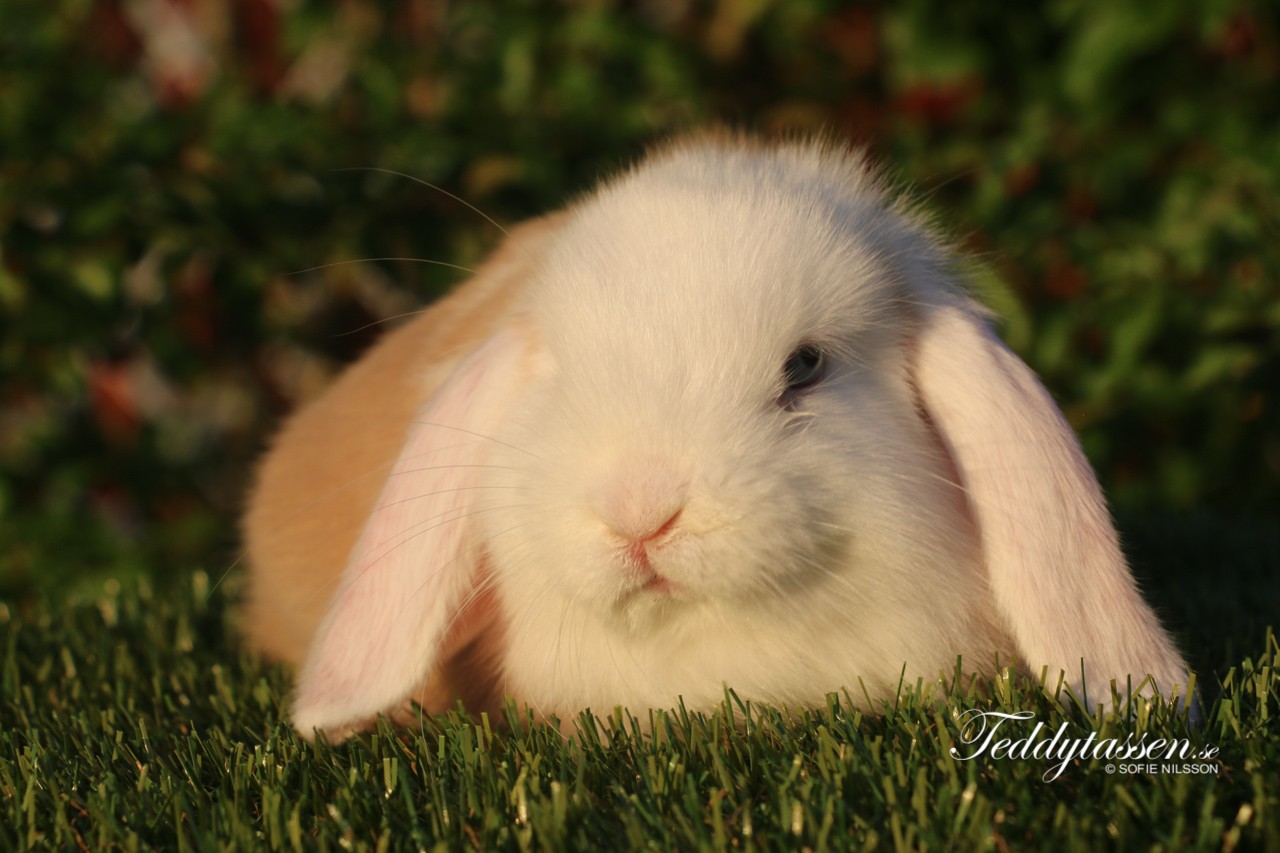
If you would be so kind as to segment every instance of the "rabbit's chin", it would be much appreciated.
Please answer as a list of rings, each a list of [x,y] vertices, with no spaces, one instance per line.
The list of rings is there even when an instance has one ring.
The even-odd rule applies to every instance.
[[[833,595],[830,590],[794,595],[777,594],[750,608],[706,595],[643,589],[626,594],[606,610],[580,598],[543,595],[535,604],[526,597],[508,602],[510,631],[502,665],[503,691],[543,716],[570,719],[585,707],[603,714],[620,705],[636,711],[651,707],[669,708],[681,703],[693,710],[716,708],[729,686],[743,699],[786,707],[821,705],[829,692],[851,690],[871,707],[894,696],[900,680],[933,679],[955,667],[956,655],[963,655],[968,669],[986,669],[994,650],[1004,648],[999,632],[982,618],[973,600],[960,591],[935,612],[925,613]]]
[[[705,603],[705,597],[673,582],[664,579],[656,583],[648,583],[623,591],[600,615],[601,623],[624,636],[629,635],[639,637],[659,631],[677,628],[686,620],[691,618]]]
[[[715,591],[702,588],[686,580],[677,580],[672,574],[653,567],[644,572],[620,571],[613,564],[602,564],[591,578],[579,578],[580,586],[570,585],[561,587],[556,597],[560,606],[579,612],[605,632],[623,642],[688,631],[705,617],[707,609],[716,606],[719,598]],[[719,604],[728,605],[728,601],[721,600]]]

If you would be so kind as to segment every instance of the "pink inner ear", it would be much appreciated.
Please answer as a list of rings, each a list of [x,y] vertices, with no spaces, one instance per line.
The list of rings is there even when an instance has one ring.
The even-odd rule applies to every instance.
[[[1071,428],[1034,374],[990,332],[985,323],[965,306],[927,307],[918,343],[915,379],[923,403],[953,461],[970,502],[996,604],[1033,673],[1048,665],[1050,687],[1062,670],[1077,692],[1086,687],[1089,702],[1110,701],[1110,681],[1117,678],[1122,695],[1129,675],[1135,687],[1150,674],[1167,697],[1176,685],[1187,686],[1188,669],[1138,592],[1123,557],[1100,488]],[[1080,678],[1082,658],[1086,680]]]
[[[471,609],[467,625],[452,624],[475,589],[480,549],[471,532],[478,472],[492,445],[488,439],[515,392],[525,345],[521,335],[509,330],[489,340],[459,367],[442,388],[419,409],[385,486],[352,553],[329,612],[317,632],[299,678],[293,709],[294,725],[305,734],[314,729],[339,730],[397,706],[439,665],[447,633],[454,649],[491,613]]]

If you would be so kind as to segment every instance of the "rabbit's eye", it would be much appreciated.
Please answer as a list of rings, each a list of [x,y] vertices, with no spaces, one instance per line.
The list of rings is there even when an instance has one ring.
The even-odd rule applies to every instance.
[[[794,397],[798,393],[818,383],[826,373],[826,360],[823,352],[815,345],[807,344],[799,347],[790,355],[784,365],[786,388],[784,395],[784,402]]]

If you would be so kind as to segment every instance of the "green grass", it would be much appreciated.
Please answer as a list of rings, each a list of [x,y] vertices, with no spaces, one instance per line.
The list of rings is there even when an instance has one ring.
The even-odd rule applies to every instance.
[[[1201,669],[1206,721],[1193,731],[1165,707],[1105,715],[1058,707],[1032,683],[1002,683],[986,698],[966,682],[910,686],[895,706],[870,715],[833,696],[827,708],[791,713],[742,705],[730,696],[718,714],[642,712],[646,727],[621,711],[577,720],[579,736],[568,739],[510,709],[505,719],[427,718],[416,731],[385,727],[338,745],[305,743],[285,723],[289,673],[243,654],[232,623],[235,579],[214,590],[204,572],[137,584],[59,603],[48,598],[0,604],[0,847],[324,849],[1001,849],[1280,849],[1280,642],[1248,614],[1275,613],[1280,548],[1265,526],[1203,522],[1176,530],[1161,523],[1129,526],[1137,562],[1168,566],[1148,590]],[[953,759],[963,711],[973,708],[1032,712],[1052,730],[1066,720],[1070,735],[1184,737],[1219,750],[1215,775],[1108,775],[1104,760],[1074,761],[1057,781],[1044,782],[1048,760]],[[1240,621],[1218,622],[1219,610],[1247,598]]]

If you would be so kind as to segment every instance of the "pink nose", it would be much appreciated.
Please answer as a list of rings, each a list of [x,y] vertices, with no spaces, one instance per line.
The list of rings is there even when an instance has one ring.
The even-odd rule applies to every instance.
[[[611,486],[595,496],[591,503],[593,509],[606,526],[619,537],[631,543],[647,543],[665,536],[676,524],[686,501],[685,486],[651,472],[648,476],[624,481],[615,481]]]
[[[607,517],[603,519],[610,530],[621,538],[635,544],[653,543],[667,535],[677,523],[684,507],[680,506],[671,511],[667,508],[654,512],[648,512],[622,517]]]
[[[642,544],[656,541],[667,535],[676,524],[683,508],[677,508],[675,512],[657,527],[649,532],[641,535],[631,537],[636,544]]]
[[[649,547],[658,545],[662,539],[675,525],[682,510],[677,509],[661,526],[642,536],[631,538],[630,543],[625,550],[633,566],[637,567],[653,575],[653,580],[662,581],[661,577],[654,573],[650,561]]]

